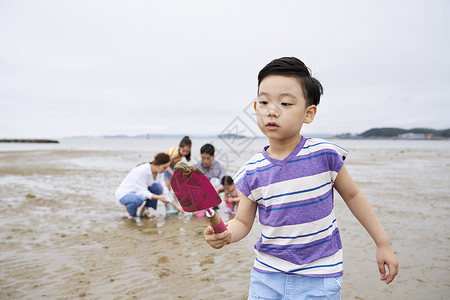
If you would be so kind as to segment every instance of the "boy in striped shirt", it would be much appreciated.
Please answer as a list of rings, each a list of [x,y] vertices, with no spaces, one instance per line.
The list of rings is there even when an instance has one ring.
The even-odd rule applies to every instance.
[[[303,125],[313,122],[323,89],[320,82],[312,76],[302,61],[292,57],[287,57],[273,60],[259,72],[258,79],[258,97],[254,104],[259,128],[269,138],[269,146],[249,160],[235,175],[234,180],[242,195],[236,217],[228,223],[228,231],[215,235],[211,227],[206,228],[204,233],[205,239],[214,249],[242,239],[251,231],[257,209],[261,226],[261,237],[255,245],[256,257],[251,275],[249,299],[307,299],[313,297],[329,299],[340,299],[340,287],[342,282],[343,266],[342,246],[334,211],[333,189],[337,190],[351,211],[372,237],[377,247],[376,257],[382,280],[389,284],[398,273],[398,261],[390,246],[389,240],[368,200],[355,184],[344,165],[347,150],[323,140],[303,137],[300,132]]]

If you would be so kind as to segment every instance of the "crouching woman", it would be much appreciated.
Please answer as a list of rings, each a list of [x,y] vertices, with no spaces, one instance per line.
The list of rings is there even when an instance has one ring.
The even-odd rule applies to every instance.
[[[172,204],[182,215],[184,212],[180,205],[175,201],[170,201],[168,190],[164,180],[164,173],[170,165],[170,157],[164,153],[157,154],[152,162],[143,163],[132,169],[122,181],[115,193],[116,200],[123,205],[128,218],[136,217],[138,208],[145,202],[145,203],[140,212],[140,216],[154,217],[156,215],[147,208],[152,208],[156,210],[158,200],[163,202]]]

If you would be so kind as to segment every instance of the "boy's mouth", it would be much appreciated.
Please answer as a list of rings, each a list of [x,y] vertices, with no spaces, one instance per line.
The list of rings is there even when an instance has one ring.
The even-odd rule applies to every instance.
[[[269,122],[267,123],[266,124],[266,128],[270,129],[274,129],[279,128],[279,125],[277,123],[273,122]]]

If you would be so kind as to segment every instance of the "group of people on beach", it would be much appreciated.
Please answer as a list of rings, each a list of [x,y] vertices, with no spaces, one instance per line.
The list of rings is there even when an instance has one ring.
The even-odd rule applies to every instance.
[[[184,159],[188,163],[191,159],[192,140],[187,136],[183,137],[178,146],[173,147],[163,154],[163,152],[156,154],[153,161],[140,164],[131,170],[122,181],[116,191],[115,195],[118,202],[123,205],[125,213],[128,218],[139,216],[143,217],[154,218],[157,207],[158,201],[165,203],[166,214],[179,213],[184,214],[183,208],[181,207],[171,190],[170,179],[174,172],[175,165]],[[226,174],[226,170],[224,164],[214,158],[215,154],[215,149],[212,144],[208,143],[201,147],[200,151],[201,159],[193,165],[200,169],[210,181],[218,194],[223,195],[225,203],[228,208],[227,213],[234,215],[236,214],[240,192],[236,187],[232,177]],[[204,216],[204,211],[194,212],[195,216]]]
[[[283,57],[272,61],[259,71],[257,95],[254,105],[258,125],[261,131],[268,139],[269,145],[253,156],[236,174],[230,181],[224,177],[225,173],[218,162],[214,162],[214,147],[207,145],[202,147],[201,162],[196,165],[209,177],[220,177],[224,187],[235,183],[239,192],[239,204],[236,216],[227,223],[227,230],[217,234],[210,225],[204,231],[204,238],[211,247],[218,249],[243,239],[251,230],[258,211],[261,235],[254,247],[256,255],[250,277],[249,299],[340,299],[343,270],[343,256],[342,245],[334,208],[334,191],[338,192],[352,213],[374,240],[376,248],[376,259],[382,282],[391,283],[398,273],[398,261],[387,236],[369,201],[353,180],[344,164],[348,151],[323,139],[303,137],[301,133],[302,126],[313,122],[323,90],[321,83],[311,75],[310,69],[300,60],[294,57]],[[174,149],[171,155],[162,153],[157,155],[154,161],[137,167],[124,179],[116,194],[131,216],[136,215],[136,208],[146,200],[145,206],[153,207],[155,201],[169,202],[181,211],[174,201],[169,201],[165,195],[169,189],[164,183],[162,174],[178,159],[190,153],[190,146],[184,146],[180,145],[178,149]],[[133,190],[133,185],[140,190]]]

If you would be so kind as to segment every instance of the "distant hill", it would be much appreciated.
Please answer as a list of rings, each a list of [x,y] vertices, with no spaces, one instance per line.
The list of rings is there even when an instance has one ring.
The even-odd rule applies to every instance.
[[[416,137],[419,138],[423,136],[423,138],[450,138],[450,129],[438,130],[426,128],[415,128],[411,129],[393,128],[373,128],[362,133],[358,136],[365,138],[395,138],[402,137],[406,138],[410,137],[412,138]]]

